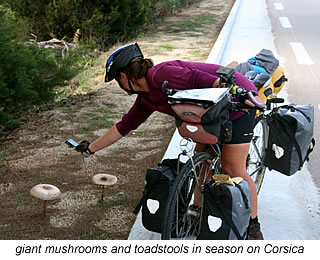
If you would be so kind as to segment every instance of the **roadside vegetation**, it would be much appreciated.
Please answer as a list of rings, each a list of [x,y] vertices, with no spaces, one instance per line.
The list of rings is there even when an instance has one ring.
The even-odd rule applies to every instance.
[[[81,0],[77,1],[69,0],[36,0],[32,1],[16,0],[0,0],[0,134],[0,138],[9,134],[21,124],[20,119],[21,113],[32,107],[46,104],[55,100],[69,95],[81,85],[82,90],[86,90],[82,83],[85,78],[91,78],[103,73],[103,69],[96,71],[92,74],[91,68],[95,65],[96,53],[100,51],[105,51],[115,44],[146,33],[150,25],[159,21],[165,16],[197,0],[95,0],[91,1]],[[77,47],[71,49],[67,58],[57,57],[55,48],[39,48],[37,42],[47,41],[53,38],[61,39]],[[75,80],[76,75],[81,75]],[[32,34],[32,43],[30,40]],[[71,85],[72,87],[64,88]]]
[[[133,38],[113,43],[104,52],[98,42],[92,46],[79,35],[79,42],[75,42],[71,39],[65,39],[79,47],[68,57],[75,57],[74,62],[75,76],[65,80],[52,88],[53,94],[48,101],[39,104],[29,103],[13,106],[10,113],[3,107],[9,99],[4,99],[0,90],[0,111],[8,114],[21,126],[11,130],[4,130],[5,123],[0,125],[0,204],[5,210],[0,211],[0,239],[56,239],[60,240],[75,239],[127,239],[136,217],[132,212],[141,197],[145,181],[146,170],[156,166],[161,161],[175,130],[174,119],[156,111],[147,121],[116,144],[100,151],[93,156],[86,156],[89,179],[86,174],[80,154],[67,147],[64,142],[70,137],[77,141],[85,140],[92,141],[105,133],[113,123],[118,122],[135,101],[135,96],[129,96],[119,88],[115,80],[104,84],[105,64],[106,60],[112,52],[122,45],[132,41],[138,42],[145,56],[152,59],[156,65],[163,61],[177,59],[192,61],[205,62],[233,4],[233,0],[198,0],[186,8],[180,8],[176,1],[156,1],[158,13],[153,12],[152,23],[141,26]],[[30,196],[30,189],[41,182],[54,185],[62,191],[61,198],[48,204],[46,217],[43,216],[39,200]],[[118,183],[105,190],[104,202],[99,200],[101,192],[91,181],[93,175],[105,173],[117,176]],[[22,42],[29,41],[31,35],[25,31],[25,23],[21,23],[11,33],[17,38],[13,42],[20,46]],[[41,0],[26,1],[18,0],[7,0],[7,2],[18,3],[28,2],[30,4],[52,2],[64,2],[61,0],[49,1]],[[48,56],[58,64],[57,68],[61,68],[66,60],[57,57],[48,50]],[[38,35],[37,41],[48,40],[54,37],[61,39],[61,35],[51,34],[42,38]],[[161,3],[175,3],[175,7],[165,9],[161,8]],[[36,78],[46,74],[38,74],[29,80],[36,83]],[[80,3],[82,0],[64,0],[65,3],[74,2]],[[11,19],[13,14],[6,7],[6,14]],[[0,82],[8,77],[1,72]],[[9,50],[1,51],[1,55],[9,54]],[[32,75],[30,66],[25,75]],[[99,1],[82,1],[94,4]],[[0,47],[4,43],[0,36]],[[7,27],[0,26],[0,30]],[[5,67],[0,64],[1,69]]]

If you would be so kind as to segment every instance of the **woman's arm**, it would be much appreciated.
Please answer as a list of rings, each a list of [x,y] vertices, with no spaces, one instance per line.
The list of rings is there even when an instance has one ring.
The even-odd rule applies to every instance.
[[[218,83],[217,82],[218,76],[213,73],[209,73],[200,69],[196,67],[186,66],[185,67],[183,62],[181,65],[172,63],[174,64],[168,64],[161,67],[155,71],[151,78],[154,86],[161,88],[164,81],[168,81],[168,88],[175,89],[190,89],[205,88],[216,87]]]
[[[116,126],[114,124],[104,135],[100,137],[95,141],[89,145],[89,150],[93,152],[96,152],[116,142],[123,137],[119,132]]]

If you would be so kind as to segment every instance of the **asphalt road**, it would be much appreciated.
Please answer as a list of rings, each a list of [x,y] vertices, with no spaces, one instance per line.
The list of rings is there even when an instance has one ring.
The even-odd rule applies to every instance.
[[[287,92],[290,103],[303,104],[312,104],[315,109],[315,134],[316,144],[314,152],[310,155],[310,161],[308,164],[308,168],[311,173],[317,187],[320,188],[320,174],[319,176],[320,162],[319,158],[320,150],[320,143],[316,141],[320,141],[320,128],[319,124],[320,118],[320,55],[319,47],[320,37],[320,1],[316,0],[274,0],[267,1],[267,5],[273,33],[275,38],[275,44],[277,51],[282,57],[281,64],[283,64],[288,78]]]

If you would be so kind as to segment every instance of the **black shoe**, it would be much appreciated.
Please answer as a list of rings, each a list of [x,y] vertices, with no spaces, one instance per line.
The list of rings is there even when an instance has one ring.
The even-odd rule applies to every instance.
[[[263,235],[260,229],[260,223],[258,222],[255,223],[251,222],[247,230],[247,236],[246,240],[264,240]]]

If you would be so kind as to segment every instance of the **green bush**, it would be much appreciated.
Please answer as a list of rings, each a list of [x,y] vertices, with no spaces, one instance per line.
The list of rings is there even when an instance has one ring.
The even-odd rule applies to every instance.
[[[34,0],[30,1],[22,0],[2,0],[7,2],[7,3],[20,19],[25,19],[30,24],[31,32],[38,36],[38,40],[46,40],[53,37],[61,39],[65,37],[72,39],[76,31],[80,28],[80,36],[83,41],[96,41],[103,49],[108,46],[115,43],[129,38],[135,35],[138,29],[147,22],[148,8],[148,0],[93,0],[89,1],[85,0]]]
[[[55,50],[40,48],[35,44],[27,45],[20,42],[16,33],[19,29],[14,19],[9,17],[5,9],[0,8],[0,105],[0,121],[2,130],[8,128],[13,128],[18,125],[14,118],[22,111],[33,105],[37,105],[45,103],[54,99],[56,93],[57,87],[64,85],[73,77],[77,74],[81,67],[79,61],[79,57],[77,53],[72,53],[69,57],[64,59],[55,57]]]
[[[161,16],[169,14],[172,7],[180,8],[196,0],[89,0],[91,1],[83,0],[0,0],[6,2],[19,18],[27,22],[30,28],[30,32],[38,36],[38,40],[47,40],[54,37],[60,39],[67,36],[67,39],[72,40],[77,30],[80,30],[80,39],[84,42],[94,42],[100,46],[102,51],[113,44],[126,40],[135,36],[147,23],[152,22]]]
[[[42,104],[53,100],[59,87],[63,86],[81,69],[80,54],[71,52],[70,57],[63,59],[55,57],[54,50],[38,48],[35,44],[27,45],[20,42],[28,41],[31,33],[37,35],[37,41],[48,40],[54,37],[60,39],[64,37],[71,41],[77,31],[80,31],[80,42],[100,44],[102,51],[115,43],[127,40],[136,36],[143,26],[156,18],[170,13],[171,8],[180,8],[196,0],[62,0],[0,0],[0,127],[0,132],[6,129],[15,129],[19,124],[17,119],[20,112],[34,105]]]

